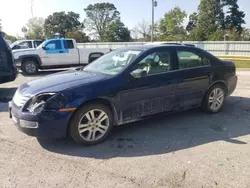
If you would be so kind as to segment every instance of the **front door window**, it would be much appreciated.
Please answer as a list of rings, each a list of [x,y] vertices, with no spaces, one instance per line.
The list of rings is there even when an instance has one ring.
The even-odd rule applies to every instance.
[[[52,40],[54,41],[49,41],[51,42],[47,43],[46,48],[46,50],[55,50],[62,49],[61,41],[59,40]]]
[[[172,60],[171,55],[169,52],[162,51],[164,52],[156,52],[151,54],[146,57],[139,63],[138,63],[136,68],[139,69],[143,69],[147,71],[148,75],[158,74],[165,73],[171,70],[171,64]]]

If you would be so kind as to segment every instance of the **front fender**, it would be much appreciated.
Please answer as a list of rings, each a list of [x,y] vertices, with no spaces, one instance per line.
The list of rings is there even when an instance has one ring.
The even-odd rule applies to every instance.
[[[103,104],[107,104],[111,109],[113,113],[114,119],[114,124],[116,125],[120,124],[120,120],[121,118],[119,116],[119,109],[117,109],[117,105],[113,104],[111,101],[106,98],[99,97],[97,98],[92,98],[90,99],[86,97],[82,97],[72,101],[65,106],[67,108],[77,108],[77,109],[85,104],[93,102],[99,102]]]
[[[21,66],[21,63],[26,59],[30,59],[31,58],[36,59],[36,60],[40,66],[42,64],[40,56],[36,54],[31,54],[29,55],[21,55],[17,58],[15,58],[16,67],[17,66]]]

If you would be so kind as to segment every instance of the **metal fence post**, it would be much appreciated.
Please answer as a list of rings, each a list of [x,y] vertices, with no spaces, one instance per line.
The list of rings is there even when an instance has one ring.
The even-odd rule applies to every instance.
[[[230,43],[226,42],[225,55],[228,55],[229,53],[229,51]]]

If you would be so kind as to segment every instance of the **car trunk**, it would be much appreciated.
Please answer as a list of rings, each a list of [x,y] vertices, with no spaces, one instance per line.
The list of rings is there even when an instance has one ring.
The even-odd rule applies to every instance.
[[[222,61],[225,66],[226,64],[226,70],[227,68],[228,72],[235,75],[236,73],[236,67],[234,62],[232,61],[225,60],[221,60],[221,63]]]

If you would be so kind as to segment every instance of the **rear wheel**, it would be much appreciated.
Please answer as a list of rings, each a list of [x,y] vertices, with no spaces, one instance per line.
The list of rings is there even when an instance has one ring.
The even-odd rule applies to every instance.
[[[226,95],[225,89],[219,84],[212,86],[207,93],[204,99],[203,103],[203,107],[207,112],[212,113],[218,113],[222,108],[223,107]]]
[[[100,104],[89,104],[86,106],[84,106],[79,109],[74,115],[70,123],[70,134],[75,141],[79,144],[88,145],[94,145],[102,142],[106,139],[110,132],[113,126],[113,116],[111,111],[107,106]]]
[[[26,60],[26,61],[22,63],[22,70],[25,74],[30,75],[34,75],[38,73],[38,64],[33,60]]]

